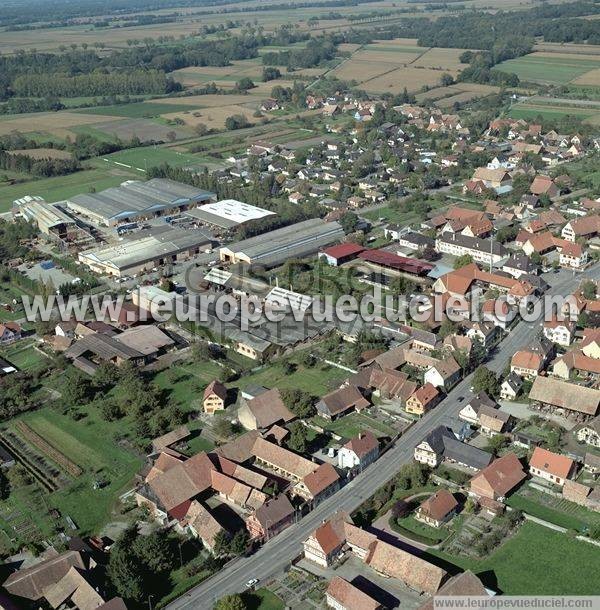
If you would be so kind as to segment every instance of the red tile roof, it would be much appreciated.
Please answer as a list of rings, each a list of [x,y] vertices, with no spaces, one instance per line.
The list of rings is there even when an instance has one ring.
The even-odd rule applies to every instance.
[[[345,243],[343,244],[335,245],[322,251],[324,255],[325,254],[334,258],[341,258],[353,255],[357,255],[365,250],[363,246],[353,243]]]
[[[557,454],[540,447],[536,447],[532,455],[529,463],[531,467],[535,468],[561,478],[566,479],[570,473],[574,463],[571,459],[563,455]]]

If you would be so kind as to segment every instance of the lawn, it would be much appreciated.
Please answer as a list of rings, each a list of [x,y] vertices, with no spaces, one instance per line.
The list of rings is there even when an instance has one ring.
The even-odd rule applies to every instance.
[[[541,115],[543,119],[552,120],[558,120],[568,115],[577,117],[581,119],[585,119],[598,114],[598,110],[567,106],[561,107],[554,106],[550,107],[544,105],[524,104],[517,104],[510,109],[509,116],[515,119],[534,119]]]
[[[497,549],[494,553],[484,560],[479,561],[449,555],[441,551],[431,550],[428,559],[447,568],[470,569],[480,577],[486,585],[505,594],[512,595],[598,595],[598,580],[597,576],[600,571],[600,553],[598,548],[588,543],[576,540],[532,522],[525,522],[520,528],[517,534]]]
[[[42,367],[48,360],[35,346],[33,342],[28,340],[21,340],[6,347],[0,350],[0,355],[5,358],[19,370],[34,370]]]
[[[399,533],[423,543],[428,544],[436,544],[445,539],[448,535],[448,531],[444,528],[434,528],[417,520],[412,514],[396,521],[390,517],[390,527]]]
[[[600,525],[600,514],[592,511],[560,497],[555,497],[530,487],[526,486],[508,498],[507,503],[512,507],[559,526],[575,530],[582,531],[587,528]]]
[[[342,437],[347,439],[355,437],[361,432],[369,430],[377,437],[393,436],[395,432],[392,428],[363,413],[359,414],[354,412],[341,417],[334,421],[329,421],[319,416],[313,417],[313,423]]]
[[[504,72],[515,73],[523,81],[559,84],[565,84],[593,69],[600,67],[600,57],[598,61],[571,57],[549,57],[532,55],[516,58],[498,64],[495,68]]]
[[[34,195],[41,196],[49,202],[57,202],[79,194],[91,192],[92,188],[99,191],[116,186],[127,180],[135,177],[139,178],[139,173],[135,174],[124,168],[114,172],[99,168],[80,171],[72,174],[35,180],[13,185],[0,185],[0,212],[5,212],[10,210],[13,201],[26,195]]]
[[[222,367],[212,361],[199,363],[174,364],[169,368],[159,372],[154,378],[154,382],[160,388],[167,391],[172,402],[187,410],[200,407],[203,388],[221,375]]]
[[[75,522],[81,533],[96,533],[113,518],[112,510],[118,495],[126,490],[131,484],[134,476],[141,466],[142,459],[121,446],[118,440],[123,428],[122,422],[105,422],[92,406],[87,409],[87,417],[79,421],[46,407],[35,412],[24,415],[22,419],[68,458],[83,468],[84,472],[66,487],[47,496],[48,505],[59,509],[63,515],[69,515]],[[105,485],[100,489],[93,489],[94,481],[102,481]]]
[[[261,588],[251,594],[247,595],[246,606],[249,610],[283,610],[286,606],[280,598],[269,590],[265,588]]]
[[[159,165],[163,163],[167,163],[174,167],[196,165],[202,162],[202,158],[191,154],[182,153],[168,148],[147,146],[143,147],[124,150],[103,157],[102,161],[106,164],[105,158],[110,163],[117,163],[127,165],[137,170],[144,170],[150,167]]]
[[[332,366],[320,363],[313,367],[307,367],[299,363],[292,374],[284,372],[281,362],[270,365],[250,374],[243,376],[229,386],[243,389],[251,384],[260,385],[269,388],[275,388],[284,389],[295,388],[306,391],[315,396],[321,396],[335,389],[343,380],[349,376],[347,372]]]
[[[86,114],[92,114],[132,118],[152,118],[164,114],[189,111],[194,108],[189,105],[181,104],[168,104],[157,102],[140,102],[138,103],[122,104],[76,109],[75,112]]]

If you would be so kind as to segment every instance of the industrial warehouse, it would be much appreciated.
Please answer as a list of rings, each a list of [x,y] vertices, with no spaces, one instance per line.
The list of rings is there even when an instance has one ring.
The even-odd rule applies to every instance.
[[[227,199],[212,203],[205,204],[200,207],[191,209],[186,212],[187,215],[203,224],[226,230],[235,228],[270,216],[275,216],[274,212],[257,207],[246,203],[231,199]]]
[[[117,244],[98,249],[87,250],[79,254],[79,261],[98,273],[118,277],[146,272],[163,265],[186,260],[212,246],[212,235],[202,231],[173,228],[164,226],[147,232],[138,233],[137,237],[130,239],[124,239]]]
[[[146,182],[130,180],[117,187],[110,188],[98,193],[81,194],[67,200],[66,205],[70,211],[100,226],[115,227],[121,223],[152,219],[156,217],[175,214],[193,208],[198,205],[217,200],[214,193],[166,179],[155,178]]]
[[[27,221],[35,223],[38,229],[45,237],[66,247],[84,247],[93,240],[90,234],[77,225],[76,220],[69,215],[59,206],[65,202],[50,204],[41,197],[28,195],[13,202],[12,213],[14,217],[21,217]]]
[[[293,257],[302,257],[317,253],[320,249],[339,241],[344,237],[344,232],[339,222],[327,222],[318,218],[308,220],[275,230],[271,232],[221,247],[219,251],[220,260],[227,263],[245,263],[251,265],[259,265],[265,267],[274,267]]]

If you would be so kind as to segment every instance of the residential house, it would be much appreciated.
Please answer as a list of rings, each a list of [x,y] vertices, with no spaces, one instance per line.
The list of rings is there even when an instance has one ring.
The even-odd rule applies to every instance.
[[[543,333],[546,338],[552,342],[567,348],[573,340],[576,326],[576,322],[566,319],[561,321],[555,318],[554,319],[543,322]]]
[[[474,425],[478,424],[479,418],[479,412],[482,407],[486,406],[492,409],[498,409],[498,404],[484,392],[480,392],[461,409],[459,413],[459,419],[460,419]]]
[[[498,263],[503,259],[508,256],[508,252],[503,245],[497,242],[482,238],[459,234],[446,232],[437,237],[435,241],[435,250],[440,253],[448,254],[459,257],[459,256],[468,255],[472,257],[474,261],[488,265]]]
[[[338,576],[334,576],[331,580],[325,592],[325,599],[328,607],[338,610],[382,610],[383,606],[377,601],[346,580]]]
[[[518,351],[511,357],[510,370],[519,376],[531,379],[538,376],[546,360],[542,354],[527,349]]]
[[[21,339],[22,330],[19,324],[15,322],[5,322],[0,324],[0,344],[5,345],[9,344]]]
[[[577,270],[582,269],[587,265],[588,259],[587,252],[581,244],[568,242],[562,245],[559,251],[559,262],[561,266],[568,268]]]
[[[508,432],[510,428],[512,419],[510,414],[495,408],[493,408],[483,405],[479,411],[478,416],[478,425],[479,423],[481,433],[490,437]]]
[[[500,397],[505,400],[515,400],[520,391],[523,384],[523,380],[516,372],[511,372],[506,379],[504,379],[501,385],[500,390]]]
[[[454,358],[450,356],[443,360],[439,360],[430,366],[426,371],[424,375],[424,384],[430,384],[435,387],[447,390],[454,386],[460,379],[462,370]]]
[[[358,412],[370,406],[369,401],[365,398],[357,387],[353,385],[347,385],[323,396],[316,406],[317,413],[321,416],[329,420],[333,420],[348,413],[353,410]]]
[[[469,570],[461,572],[447,580],[440,588],[434,596],[418,607],[418,610],[434,610],[436,606],[436,601],[440,596],[457,597],[465,596],[466,597],[483,597],[494,594],[490,590],[486,588],[478,577]]]
[[[218,410],[224,410],[227,396],[227,389],[219,380],[213,380],[205,389],[203,395],[203,411],[208,414],[213,414]]]
[[[559,358],[555,360],[552,366],[552,374],[557,377],[568,380],[575,375],[589,378],[596,379],[600,376],[600,360],[586,356],[584,352],[580,349],[575,349],[568,352]]]
[[[447,489],[441,489],[433,494],[423,502],[420,505],[415,514],[415,518],[430,526],[437,528],[447,522],[453,517],[457,510],[459,505],[454,496]]]
[[[351,439],[341,447],[338,453],[338,468],[351,468],[359,467],[361,470],[378,459],[379,453],[379,440],[369,431],[362,432],[356,437]]]
[[[504,497],[526,478],[526,474],[523,469],[522,465],[515,453],[509,452],[494,461],[471,479],[469,494],[479,499],[486,499],[494,501],[502,501]]]
[[[530,187],[530,191],[532,194],[537,196],[546,195],[552,199],[560,195],[560,190],[550,176],[536,175]]]
[[[600,448],[600,416],[598,416],[576,428],[575,433],[577,440],[582,443],[585,443],[591,446]]]
[[[263,393],[247,401],[243,401],[238,411],[238,421],[248,430],[265,430],[278,423],[287,423],[295,419],[295,415],[286,407],[281,397],[279,390],[275,388]]]
[[[561,232],[561,238],[570,242],[575,243],[577,239],[589,239],[597,235],[600,231],[600,215],[592,215],[569,221],[563,228]]]
[[[565,483],[575,472],[576,468],[573,460],[563,455],[557,454],[541,447],[536,447],[529,461],[529,470],[532,475],[541,478],[554,484],[562,487]]]
[[[600,474],[600,457],[597,453],[587,452],[584,457],[583,464],[585,470],[596,477],[596,475]]]
[[[434,468],[444,461],[458,464],[475,470],[479,470],[487,466],[493,458],[491,454],[472,445],[468,445],[458,440],[452,430],[443,426],[438,426],[427,435],[414,449],[414,460]]]
[[[441,395],[437,388],[430,383],[427,382],[413,393],[406,402],[405,410],[409,413],[421,416],[434,408],[441,398]]]
[[[257,540],[266,541],[281,532],[293,522],[295,512],[294,508],[285,494],[282,493],[266,502],[246,519],[246,527],[252,540]]]

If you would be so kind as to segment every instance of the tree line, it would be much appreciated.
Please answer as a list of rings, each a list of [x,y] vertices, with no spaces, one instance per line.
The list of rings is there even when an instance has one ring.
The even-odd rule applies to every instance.
[[[27,97],[37,97],[60,96],[68,97],[85,96],[93,96],[109,94],[136,94],[167,93],[181,89],[181,85],[158,70],[137,70],[133,71],[105,73],[101,72],[93,72],[89,74],[72,75],[56,73],[23,75],[16,78],[12,83],[12,89],[15,95]]]

